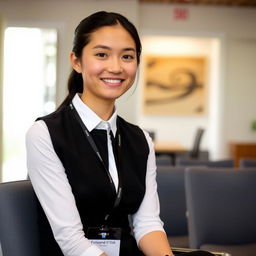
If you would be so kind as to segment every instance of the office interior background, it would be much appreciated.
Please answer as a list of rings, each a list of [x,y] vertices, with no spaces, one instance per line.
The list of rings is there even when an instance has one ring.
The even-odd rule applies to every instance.
[[[211,160],[223,159],[230,157],[230,144],[234,142],[256,142],[256,131],[251,127],[256,118],[256,8],[247,6],[232,6],[212,4],[196,4],[168,3],[168,1],[112,0],[0,0],[0,47],[1,51],[0,78],[0,113],[0,149],[1,179],[5,181],[26,178],[26,157],[24,151],[24,140],[25,132],[37,117],[54,109],[64,98],[67,92],[66,87],[67,79],[70,72],[69,55],[71,49],[74,30],[79,21],[93,12],[102,10],[120,12],[129,18],[137,26],[143,45],[142,61],[136,83],[130,91],[118,101],[118,113],[129,121],[139,125],[143,128],[155,132],[156,140],[167,141],[176,141],[187,148],[191,147],[196,129],[201,126],[206,130],[202,142],[202,149],[209,150]],[[202,56],[207,58],[207,109],[205,115],[178,115],[144,114],[142,105],[144,76],[143,63],[145,56],[155,54],[163,56]],[[47,61],[49,65],[40,73],[33,60],[37,51],[36,46],[41,47],[42,42],[36,41],[43,37],[46,45],[50,44]],[[9,50],[14,62],[8,65],[6,41],[13,28],[34,29],[34,36],[31,40],[28,34],[16,34],[15,40],[10,37],[13,47],[20,46],[25,48],[17,48],[17,54],[11,47]],[[13,81],[12,92],[8,90],[5,86]],[[15,141],[16,132],[19,138]],[[47,93],[47,103],[44,97]],[[49,36],[46,40],[45,34]]]

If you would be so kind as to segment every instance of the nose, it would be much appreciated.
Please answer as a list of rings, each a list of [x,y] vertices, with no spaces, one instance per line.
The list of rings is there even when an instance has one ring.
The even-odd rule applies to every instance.
[[[108,70],[110,73],[114,73],[117,74],[122,72],[123,70],[122,64],[120,59],[118,58],[113,58],[109,61]]]

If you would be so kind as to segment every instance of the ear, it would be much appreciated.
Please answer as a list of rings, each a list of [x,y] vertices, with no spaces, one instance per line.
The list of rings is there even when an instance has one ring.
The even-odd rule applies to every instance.
[[[77,57],[76,56],[74,52],[71,52],[70,55],[70,61],[73,68],[76,72],[81,73],[82,71],[80,59]]]

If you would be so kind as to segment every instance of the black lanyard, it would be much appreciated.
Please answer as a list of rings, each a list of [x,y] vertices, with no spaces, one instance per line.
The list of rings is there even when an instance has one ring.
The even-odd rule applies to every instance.
[[[102,164],[108,176],[111,185],[114,191],[116,192],[114,183],[112,178],[109,172],[109,170],[104,162],[96,145],[89,131],[83,122],[73,104],[71,103],[70,102],[70,107],[73,112],[76,119],[80,125],[87,139],[98,158]],[[119,132],[118,131],[118,124],[117,126],[117,137],[118,141],[117,150],[117,160],[116,167],[117,165],[118,178],[119,182],[118,183],[118,187],[116,195],[116,198],[113,206],[112,211],[116,208],[117,208],[121,200],[122,194],[122,182],[120,170],[121,168],[121,137]],[[108,218],[110,214],[110,213],[105,216],[105,220],[106,222]],[[113,151],[114,153],[114,149],[113,147]]]

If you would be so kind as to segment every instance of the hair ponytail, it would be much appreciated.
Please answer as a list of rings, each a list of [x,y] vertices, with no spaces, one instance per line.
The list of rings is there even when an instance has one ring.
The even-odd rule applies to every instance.
[[[68,81],[68,94],[67,96],[57,109],[57,111],[63,106],[64,106],[70,103],[71,99],[72,100],[76,93],[82,93],[83,91],[83,81],[82,76],[81,74],[77,72],[73,69],[69,76]]]

